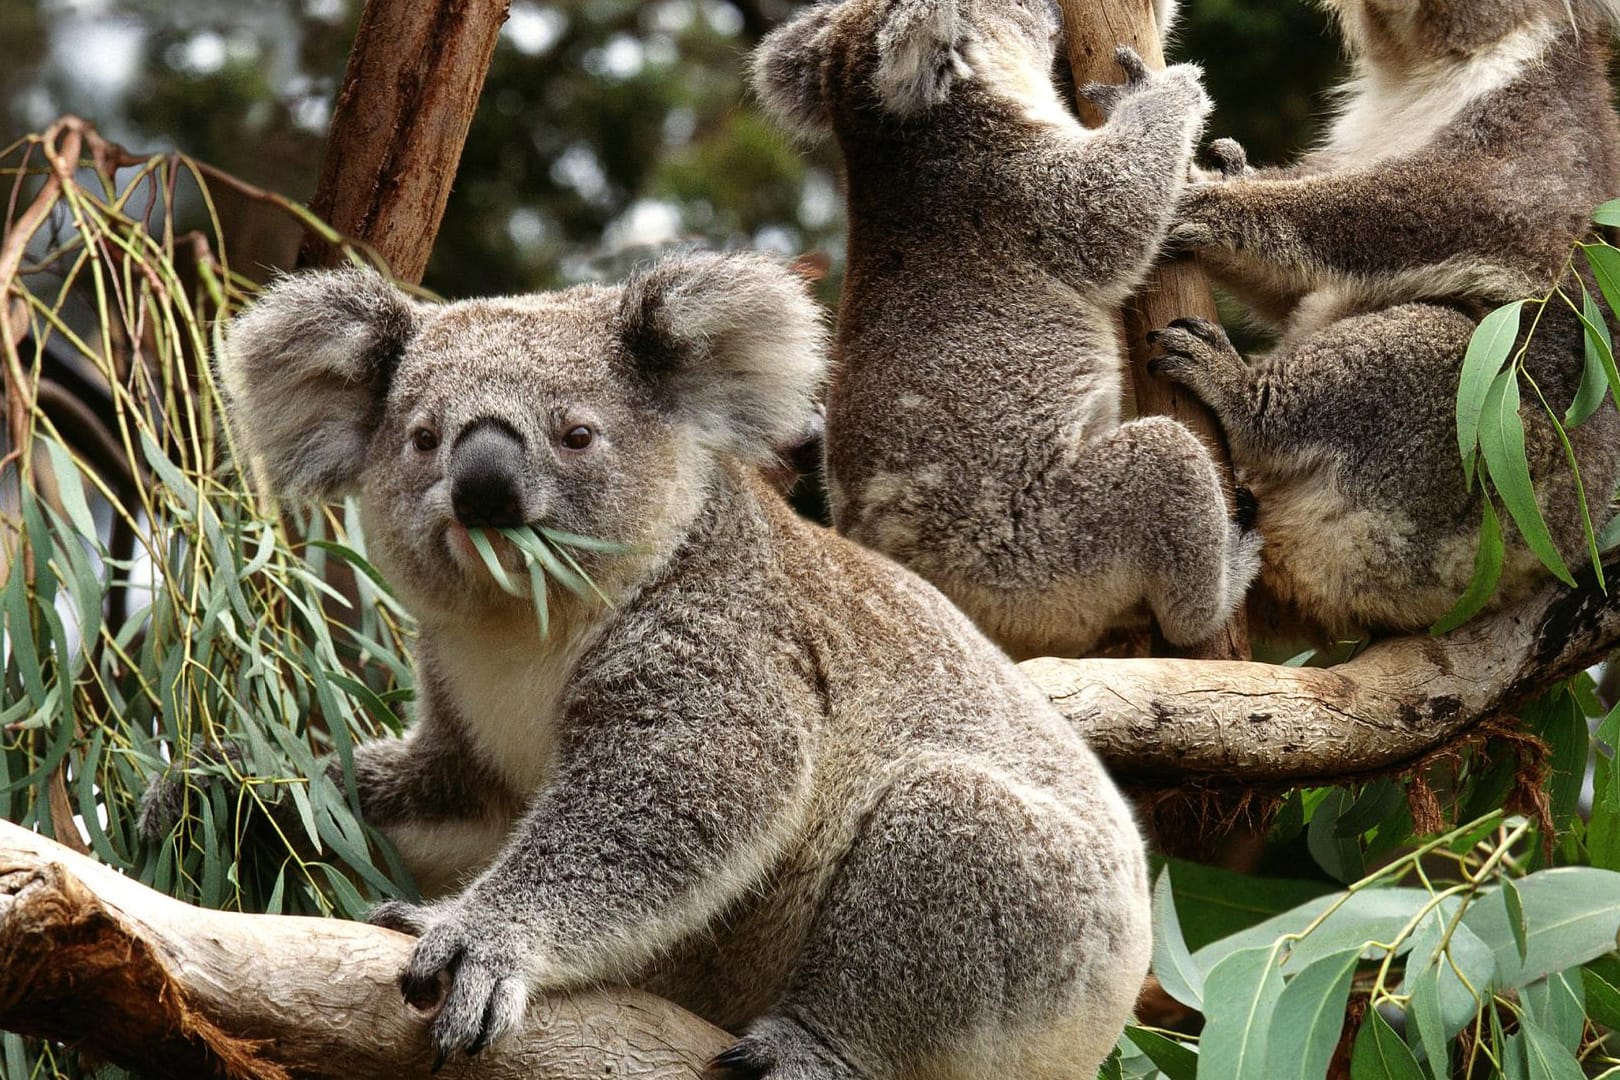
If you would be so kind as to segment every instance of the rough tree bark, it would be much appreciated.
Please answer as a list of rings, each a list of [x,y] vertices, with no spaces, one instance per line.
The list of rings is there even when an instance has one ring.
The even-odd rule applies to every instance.
[[[0,1028],[63,1041],[95,1056],[155,1077],[226,1077],[250,1080],[331,1077],[347,1080],[427,1080],[434,1065],[423,1014],[403,1001],[398,982],[414,939],[355,921],[214,912],[175,901],[37,834],[0,821]],[[545,998],[530,1006],[526,1028],[470,1057],[448,1061],[436,1076],[452,1080],[576,1080],[633,1076],[650,1080],[695,1080],[708,1059],[731,1043],[728,1035],[666,1001],[628,989]]]
[[[1219,322],[1219,315],[1206,278],[1193,255],[1164,259],[1125,310],[1123,324],[1138,415],[1163,414],[1181,421],[1204,441],[1220,463],[1229,507],[1232,503],[1232,471],[1224,434],[1212,413],[1182,387],[1147,370],[1151,349],[1146,334],[1180,317],[1199,316]],[[1164,68],[1163,47],[1150,0],[1061,0],[1069,63],[1077,86],[1092,82],[1118,82],[1122,76],[1113,56],[1117,45],[1130,45],[1153,70]],[[1240,609],[1221,635],[1191,650],[1179,650],[1184,655],[1201,659],[1247,660],[1250,656],[1246,614]],[[1156,638],[1154,653],[1174,654],[1179,651]],[[1094,125],[1101,119],[1085,104],[1081,117]]]
[[[312,210],[344,234],[368,244],[385,259],[396,278],[420,283],[440,224],[466,138],[510,0],[433,0],[417,3],[367,0],[340,90]],[[334,265],[339,253],[315,237],[309,237],[299,259],[304,265]]]
[[[1611,654],[1620,643],[1620,591],[1605,595],[1589,580],[1575,592],[1555,584],[1525,602],[1477,619],[1441,638],[1417,636],[1384,640],[1348,662],[1329,668],[1292,668],[1258,663],[1173,660],[1030,660],[1021,666],[1088,738],[1120,780],[1139,785],[1205,782],[1226,786],[1313,784],[1394,771],[1463,736],[1486,720],[1510,717],[1519,705]],[[1620,572],[1620,557],[1611,556],[1604,566],[1606,578]]]

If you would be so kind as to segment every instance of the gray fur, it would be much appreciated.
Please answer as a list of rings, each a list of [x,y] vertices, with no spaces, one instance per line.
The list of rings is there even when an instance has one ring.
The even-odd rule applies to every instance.
[[[827,408],[828,481],[838,530],[903,562],[939,587],[1013,654],[1083,653],[1106,631],[1151,611],[1169,639],[1186,645],[1209,638],[1232,613],[1258,567],[1259,538],[1229,520],[1213,460],[1187,428],[1162,418],[1121,423],[1122,360],[1113,325],[1117,307],[1143,280],[1164,236],[1208,107],[1196,68],[1181,66],[1150,76],[1132,53],[1121,52],[1132,78],[1125,86],[1084,91],[1111,115],[1103,129],[1088,132],[1066,111],[1049,78],[1058,26],[1052,8],[1006,0],[852,0],[811,9],[765,39],[753,59],[754,87],[768,111],[799,131],[816,119],[831,124],[844,156],[850,227],[835,371]]]
[[[1620,135],[1606,74],[1610,22],[1594,5],[1553,0],[1340,0],[1334,6],[1357,65],[1326,141],[1293,168],[1244,171],[1190,189],[1171,235],[1204,253],[1205,264],[1283,333],[1275,353],[1245,365],[1223,340],[1172,331],[1164,369],[1209,400],[1229,433],[1240,478],[1255,490],[1267,545],[1262,582],[1308,630],[1336,635],[1421,629],[1449,610],[1471,578],[1481,511],[1477,493],[1467,493],[1455,441],[1455,393],[1466,342],[1479,317],[1504,301],[1544,293],[1562,270],[1595,205],[1620,191]],[[1529,389],[1523,406],[1534,482],[1557,544],[1572,567],[1587,559],[1567,463]],[[1572,315],[1555,300],[1541,321],[1528,365],[1555,410],[1567,409],[1583,369],[1581,332]],[[1570,435],[1599,528],[1620,477],[1620,415],[1607,405]],[[1520,596],[1547,574],[1512,535],[1498,603]]]
[[[447,895],[425,905],[387,904],[375,918],[420,935],[405,986],[428,996],[441,973],[453,975],[431,1035],[443,1051],[473,1050],[510,1028],[537,993],[617,981],[646,987],[745,1037],[719,1065],[733,1075],[801,1079],[1008,1076],[1089,1080],[1121,1029],[1148,965],[1149,915],[1143,851],[1128,809],[1083,741],[1034,687],[935,590],[898,566],[795,517],[758,474],[759,446],[806,423],[823,364],[818,317],[800,280],[762,257],[670,259],[624,285],[418,309],[388,381],[373,384],[372,433],[351,465],[373,555],[420,621],[417,717],[407,738],[360,746],[356,763],[363,812],[395,840],[419,881]],[[615,603],[587,604],[554,594],[552,634],[541,641],[527,603],[501,594],[461,539],[445,493],[444,460],[469,425],[492,419],[510,429],[526,520],[634,545],[634,554],[592,557],[586,567]],[[312,429],[331,423],[330,368],[349,370],[330,350],[312,365],[290,327],[363,343],[392,333],[359,327],[341,297],[385,288],[373,276],[312,273],[277,284],[233,329],[221,366],[231,386],[280,385],[281,400],[232,395],[230,421],[272,479],[290,475],[277,455],[299,456],[294,412]],[[559,453],[558,435],[583,422],[597,433],[587,451]],[[441,435],[436,451],[418,450],[410,433],[426,425]]]

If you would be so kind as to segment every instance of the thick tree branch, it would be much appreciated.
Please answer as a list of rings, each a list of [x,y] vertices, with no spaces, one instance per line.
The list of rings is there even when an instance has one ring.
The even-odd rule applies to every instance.
[[[1220,464],[1230,506],[1232,475],[1224,434],[1213,414],[1184,388],[1147,370],[1151,348],[1146,335],[1180,317],[1198,316],[1218,322],[1219,315],[1205,275],[1192,255],[1164,260],[1125,310],[1123,321],[1138,415],[1163,414],[1182,422],[1205,442]],[[1130,45],[1154,71],[1164,68],[1163,51],[1150,0],[1061,0],[1069,62],[1077,85],[1093,82],[1117,82],[1123,77],[1113,57],[1118,45]],[[1241,660],[1250,657],[1246,615],[1241,607],[1220,636],[1184,654],[1208,659]],[[1163,641],[1155,641],[1155,653],[1174,653]],[[1095,124],[1099,118],[1083,110],[1083,118]]]
[[[403,1002],[397,980],[413,945],[412,938],[373,926],[340,920],[238,914],[201,909],[173,900],[35,833],[0,821],[0,1028],[67,1042],[98,1057],[154,1076],[251,1078],[340,1077],[346,1080],[426,1080],[434,1063],[422,1014]],[[705,1061],[731,1042],[726,1034],[666,1001],[636,991],[614,990],[543,999],[530,1007],[526,1028],[471,1057],[448,1061],[437,1075],[444,1080],[572,1080],[633,1077],[661,1080],[695,1080]]]
[[[1555,682],[1588,667],[1620,646],[1620,594],[1604,595],[1590,584],[1576,592],[1555,584],[1518,605],[1476,620],[1441,638],[1418,636],[1381,641],[1346,663],[1330,668],[1291,668],[1257,663],[1183,660],[1035,659],[1020,665],[1086,735],[1119,778],[1135,785],[1175,785],[1204,780],[1222,786],[1312,784],[1394,770],[1460,737],[1480,723],[1507,714]],[[1611,557],[1604,570],[1610,581],[1620,570],[1620,558]]]

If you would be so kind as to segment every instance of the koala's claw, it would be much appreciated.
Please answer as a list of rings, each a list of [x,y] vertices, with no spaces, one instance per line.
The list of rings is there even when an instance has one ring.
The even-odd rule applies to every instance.
[[[1115,49],[1114,57],[1116,64],[1126,73],[1128,85],[1137,86],[1149,80],[1149,72],[1147,66],[1139,54],[1129,46],[1120,45]]]
[[[427,906],[399,900],[390,900],[377,905],[367,915],[367,923],[419,937],[429,925],[430,910]]]
[[[422,1011],[435,1010],[430,1025],[429,1037],[439,1062],[459,1051],[471,1056],[519,1025],[527,1009],[528,988],[518,971],[518,961],[506,954],[514,949],[492,947],[493,938],[451,916],[436,914],[422,934],[399,983],[406,1001]],[[389,920],[396,928],[422,924],[433,910],[424,906],[389,902],[372,913],[371,921]]]
[[[766,1046],[754,1039],[745,1037],[709,1061],[705,1068],[705,1074],[718,1080],[759,1080],[767,1075],[776,1064],[775,1057]]]
[[[1230,348],[1229,340],[1223,327],[1219,324],[1201,317],[1190,316],[1175,319],[1170,322],[1167,328],[1183,330],[1211,346],[1222,349]]]
[[[1199,392],[1210,371],[1226,361],[1237,361],[1237,356],[1223,328],[1217,323],[1201,318],[1190,317],[1177,319],[1158,331],[1153,339],[1161,351],[1159,355],[1150,360],[1148,366],[1150,373],[1175,380]]]

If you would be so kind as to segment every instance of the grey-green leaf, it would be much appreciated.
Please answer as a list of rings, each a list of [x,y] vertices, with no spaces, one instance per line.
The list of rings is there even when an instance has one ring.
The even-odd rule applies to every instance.
[[[1495,954],[1501,987],[1518,988],[1553,972],[1579,966],[1614,949],[1620,928],[1620,872],[1586,867],[1568,867],[1539,871],[1519,880],[1517,886],[1527,926],[1525,957],[1521,960],[1508,919],[1505,900],[1499,889],[1474,904],[1462,920]]]
[[[1476,328],[1465,353],[1457,393],[1457,419],[1458,445],[1468,485],[1472,485],[1475,455],[1481,419],[1489,389],[1511,354],[1518,335],[1524,301],[1520,300],[1505,305],[1489,313]]]
[[[1351,1080],[1423,1080],[1423,1073],[1411,1050],[1376,1009],[1371,1007],[1367,1012],[1352,1049],[1351,1066]]]
[[[1152,969],[1166,993],[1189,1008],[1203,1009],[1204,973],[1194,962],[1188,949],[1177,917],[1169,869],[1160,871],[1153,894],[1153,954]]]
[[[1206,1024],[1201,1035],[1199,1076],[1205,1080],[1268,1080],[1267,1057],[1271,1023],[1284,987],[1275,949],[1267,947],[1237,951],[1224,959],[1210,972],[1206,985]]]
[[[1479,431],[1479,444],[1492,483],[1527,545],[1559,579],[1573,587],[1575,582],[1553,541],[1536,499],[1526,454],[1524,426],[1519,414],[1520,397],[1516,370],[1511,368],[1497,377],[1488,390]]]
[[[1269,1075],[1278,1079],[1319,1080],[1326,1075],[1343,1028],[1350,984],[1361,953],[1360,948],[1351,948],[1330,955],[1311,964],[1287,982],[1278,1001],[1270,1038]]]

